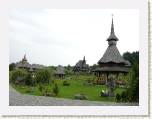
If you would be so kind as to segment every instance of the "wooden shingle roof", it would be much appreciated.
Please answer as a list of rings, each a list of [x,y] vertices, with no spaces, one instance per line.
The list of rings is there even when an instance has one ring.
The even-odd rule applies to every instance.
[[[125,65],[126,62],[120,54],[116,46],[117,45],[112,45],[108,46],[108,47],[103,56],[98,62],[99,64],[102,63],[106,63],[110,62],[117,63],[124,63]]]

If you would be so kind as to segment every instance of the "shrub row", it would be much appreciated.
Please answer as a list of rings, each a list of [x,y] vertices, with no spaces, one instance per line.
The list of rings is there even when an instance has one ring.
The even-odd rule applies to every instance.
[[[35,85],[36,83],[41,84],[48,83],[50,82],[51,74],[47,69],[44,69],[36,71],[34,74],[30,73],[26,70],[22,69],[15,69],[17,70],[10,71],[9,77],[10,81],[10,82],[18,84],[31,85]]]

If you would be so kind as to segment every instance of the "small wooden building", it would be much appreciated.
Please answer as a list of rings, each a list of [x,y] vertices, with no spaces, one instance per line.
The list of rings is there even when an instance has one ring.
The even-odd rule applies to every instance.
[[[89,72],[89,66],[90,65],[86,64],[85,55],[83,59],[84,60],[79,60],[74,67],[73,71],[74,69],[74,72]]]
[[[56,70],[55,75],[57,77],[61,79],[65,78],[65,74],[64,67],[60,65],[59,65]]]
[[[129,72],[129,70],[131,66],[130,62],[124,59],[119,52],[119,51],[116,45],[118,40],[118,39],[115,34],[114,29],[113,19],[112,18],[111,32],[109,38],[107,39],[108,43],[108,47],[103,56],[98,62],[98,63],[100,67],[97,71],[99,71],[99,75],[98,73],[99,77],[101,73],[107,73],[105,74],[113,73],[117,74],[121,73],[125,73]]]

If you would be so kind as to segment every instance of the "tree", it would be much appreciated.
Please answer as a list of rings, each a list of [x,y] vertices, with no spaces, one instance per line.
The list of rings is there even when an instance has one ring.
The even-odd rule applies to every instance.
[[[35,79],[37,83],[49,83],[49,81],[51,77],[51,76],[50,72],[46,69],[40,69],[42,70],[38,70],[36,73],[36,75]]]
[[[128,60],[132,64],[132,68],[128,75],[128,82],[129,80],[128,84],[128,88],[126,92],[127,94],[127,101],[134,102],[138,102],[139,100],[139,51],[135,51],[137,52],[131,52],[133,53],[127,52],[123,54],[124,59]],[[122,98],[125,97],[124,95]]]
[[[35,82],[33,78],[32,79],[32,74],[30,73],[29,72],[25,79],[25,85],[31,85],[31,86],[35,85]]]
[[[15,63],[11,63],[10,65],[9,63],[9,71],[11,71],[15,69]]]
[[[25,81],[26,78],[28,74],[29,73],[25,70],[21,69],[17,69],[10,72],[10,77],[9,77],[11,82],[15,83],[16,80],[21,79],[23,81]]]
[[[65,68],[65,72],[67,75],[71,75],[74,74],[73,69],[73,67],[68,64],[68,66],[63,67]]]
[[[129,101],[134,102],[140,101],[139,100],[139,64],[135,64],[132,69],[131,71],[129,83],[128,94]]]
[[[71,64],[68,64],[67,69],[70,70],[73,68],[69,65]]]
[[[121,100],[122,102],[126,102],[128,99],[127,98],[128,94],[127,96],[127,91],[123,91],[121,94]]]
[[[124,59],[129,61],[132,65],[137,64],[139,64],[139,51],[135,51],[137,52],[131,52],[133,53],[127,52],[126,51],[123,55],[123,57]]]
[[[121,98],[121,96],[118,92],[116,95],[116,101],[119,102],[120,102]]]
[[[59,89],[57,84],[56,82],[53,88],[53,93],[57,96],[59,92]]]

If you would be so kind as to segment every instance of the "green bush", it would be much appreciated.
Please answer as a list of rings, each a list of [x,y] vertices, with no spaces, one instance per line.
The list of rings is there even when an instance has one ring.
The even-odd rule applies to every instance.
[[[118,101],[125,102],[138,102],[139,100],[139,64],[134,64],[131,70],[128,75],[128,79],[127,90],[122,92],[120,96],[120,100]],[[116,101],[119,96],[117,98],[117,94],[116,97]]]
[[[19,78],[20,78],[25,82],[26,77],[28,76],[28,72],[25,70],[21,69],[17,69],[10,72],[10,77],[9,78],[11,82],[15,83],[15,81]]]
[[[121,101],[123,102],[127,102],[127,100],[128,96],[126,91],[123,91],[121,94]]]
[[[116,102],[120,102],[121,98],[120,94],[118,92],[116,95]]]
[[[57,96],[59,92],[59,89],[57,83],[55,83],[53,89],[53,93]]]
[[[35,85],[35,83],[31,75],[33,74],[28,73],[28,74],[25,79],[25,85],[31,86]]]
[[[53,80],[52,78],[51,83],[54,84],[55,82],[54,78]]]
[[[127,92],[128,92],[128,98],[129,102],[138,102],[139,100],[139,64],[134,64],[134,67],[133,65],[132,69],[129,74],[130,76],[130,80],[129,80]]]
[[[41,91],[43,96],[54,97],[57,95],[53,92],[52,92],[50,88],[46,86],[42,86],[42,85],[38,88],[41,88],[38,90],[43,90]]]
[[[36,77],[35,78],[37,83],[49,83],[49,81],[51,77],[51,76],[50,72],[46,69],[41,69],[43,70],[38,70],[36,73]]]
[[[116,101],[119,102],[127,102],[128,100],[128,95],[127,91],[123,91],[121,94],[117,93],[116,96]]]
[[[41,93],[43,89],[43,86],[40,84],[38,88]]]
[[[10,65],[9,63],[9,71],[11,71],[15,69],[15,63],[11,63]]]

